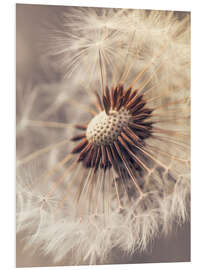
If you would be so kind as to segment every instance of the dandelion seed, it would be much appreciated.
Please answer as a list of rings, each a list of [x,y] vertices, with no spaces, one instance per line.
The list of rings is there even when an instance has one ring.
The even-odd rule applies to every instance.
[[[112,167],[115,171],[119,171],[124,167],[131,176],[133,170],[128,168],[133,167],[139,170],[144,169],[148,171],[149,170],[145,164],[136,156],[136,152],[140,151],[136,147],[136,145],[142,145],[145,139],[151,135],[152,126],[152,122],[143,120],[150,120],[150,116],[153,110],[145,108],[145,103],[142,96],[138,96],[136,90],[134,91],[130,88],[125,91],[122,85],[121,85],[110,91],[107,86],[106,88],[105,95],[103,95],[103,110],[98,115],[94,117],[88,125],[86,132],[81,135],[75,137],[71,140],[75,141],[83,139],[83,141],[73,149],[72,153],[79,153],[78,162],[82,161],[83,165],[87,168],[93,167],[96,171],[100,165],[105,170]],[[133,180],[139,193],[142,194],[141,188],[133,176]],[[116,176],[122,178],[122,175]],[[133,120],[135,116],[137,119]],[[120,198],[118,198],[118,199],[120,203]],[[119,197],[118,192],[117,195]]]

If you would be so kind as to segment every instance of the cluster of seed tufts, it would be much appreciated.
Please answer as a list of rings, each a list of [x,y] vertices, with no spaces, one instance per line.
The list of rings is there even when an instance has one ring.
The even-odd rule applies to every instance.
[[[100,112],[100,113],[93,118],[88,125],[86,133],[86,138],[87,136],[88,141],[96,145],[105,145],[113,143],[118,137],[122,131],[123,127],[128,126],[131,116],[131,115],[128,110],[122,108],[118,111],[112,110],[109,111],[108,116],[105,111]]]

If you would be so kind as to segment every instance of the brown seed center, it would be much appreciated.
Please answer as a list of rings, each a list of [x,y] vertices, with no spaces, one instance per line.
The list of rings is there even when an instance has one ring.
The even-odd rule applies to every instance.
[[[96,145],[105,145],[113,143],[117,138],[120,134],[123,128],[123,127],[128,126],[129,123],[132,116],[131,115],[129,111],[123,108],[122,108],[118,111],[114,110],[110,110],[108,116],[105,111],[103,111],[97,115],[92,119],[88,125],[86,133],[86,138],[87,136],[88,141]]]

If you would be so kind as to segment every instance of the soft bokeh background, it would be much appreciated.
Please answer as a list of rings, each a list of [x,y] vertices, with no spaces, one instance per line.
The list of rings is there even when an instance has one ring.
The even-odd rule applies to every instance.
[[[22,81],[24,85],[32,83],[33,85],[38,84],[45,83],[49,84],[59,82],[61,77],[56,68],[47,61],[41,52],[41,48],[44,30],[50,22],[52,23],[57,23],[57,17],[61,12],[65,10],[68,12],[68,7],[56,6],[30,5],[18,4],[16,6],[16,75],[17,83]],[[148,252],[141,254],[134,254],[130,256],[120,253],[118,249],[112,252],[112,257],[109,263],[139,263],[162,262],[175,262],[190,261],[190,225],[189,222],[166,237],[155,240],[149,248]],[[21,233],[16,240],[16,267],[47,266],[54,266],[50,257],[45,257],[40,254],[31,255],[31,253],[23,250],[23,246],[21,242],[23,236]],[[68,258],[57,265],[67,265]],[[178,12],[177,14],[180,18],[184,16],[184,12]]]

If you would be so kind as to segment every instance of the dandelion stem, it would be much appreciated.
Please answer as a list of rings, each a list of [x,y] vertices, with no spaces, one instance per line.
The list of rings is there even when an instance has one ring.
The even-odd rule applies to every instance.
[[[99,48],[99,59],[100,73],[101,80],[102,94],[104,94],[104,87],[103,74],[102,63],[101,56],[101,52]]]

